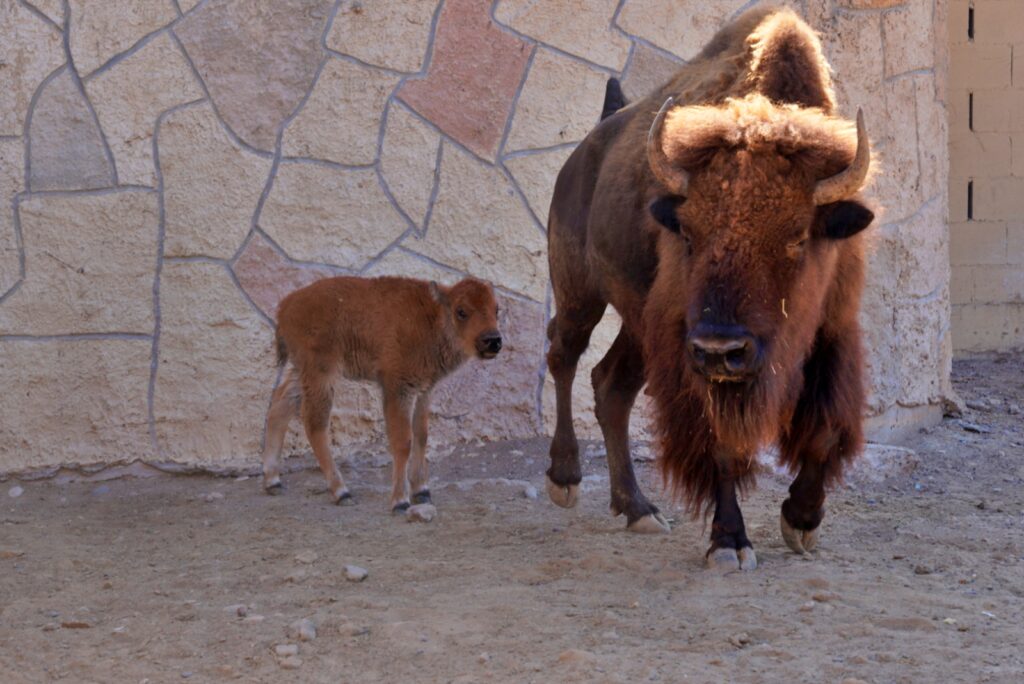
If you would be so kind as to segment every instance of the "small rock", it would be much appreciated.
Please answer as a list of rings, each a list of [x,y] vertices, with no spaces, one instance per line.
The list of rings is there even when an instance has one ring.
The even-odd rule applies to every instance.
[[[977,399],[972,399],[965,402],[967,407],[971,409],[983,412],[989,412],[991,408],[987,402],[983,400]]]
[[[538,491],[533,485],[527,484],[523,489],[522,495],[526,498],[532,500],[536,500],[538,497]]]
[[[915,575],[927,575],[932,574],[933,570],[929,566],[919,564],[915,566],[913,570]]]
[[[634,461],[643,462],[648,462],[655,461],[657,457],[653,450],[647,445],[636,445],[632,451],[632,457]]]
[[[974,433],[981,434],[986,434],[991,433],[991,429],[986,426],[961,420],[960,424],[963,430]]]
[[[261,623],[265,620],[265,616],[256,614],[246,616],[243,620],[244,623],[251,624]]]
[[[842,680],[841,684],[869,684],[866,681],[858,678],[847,678]]]
[[[192,677],[193,673],[189,671],[188,671],[180,673],[183,679],[187,679]]]
[[[212,502],[224,499],[224,494],[220,492],[212,492],[205,495],[204,500],[207,502]]]
[[[1021,406],[1017,403],[1012,402],[1008,404],[1007,411],[1010,415],[1021,415],[1024,411]]]
[[[318,554],[315,552],[310,550],[306,550],[299,553],[294,557],[298,562],[306,564],[311,564],[315,562],[318,558]]]
[[[87,629],[92,627],[92,624],[83,620],[68,620],[60,622],[60,626],[63,628],[68,629]]]
[[[298,669],[302,664],[301,658],[297,656],[290,656],[282,658],[279,662],[280,666],[284,669],[292,670],[293,669]]]
[[[346,579],[353,582],[360,582],[366,579],[368,575],[368,571],[364,568],[353,565],[346,565],[344,568]]]
[[[23,556],[25,552],[20,550],[5,549],[0,551],[0,560],[6,560],[16,558]]]
[[[815,606],[815,602],[813,600],[805,603],[800,606],[799,611],[802,612],[809,612],[813,610]]]
[[[111,590],[114,586],[112,582],[108,580],[109,581],[104,581],[102,585],[102,589],[107,590]]]
[[[303,569],[298,569],[286,575],[284,579],[285,583],[293,583],[298,584],[303,582],[306,578],[306,571]]]
[[[21,496],[24,492],[24,489],[20,486],[16,485],[11,487],[8,491],[8,496],[12,498],[16,498]]]
[[[46,632],[55,631],[59,629],[60,625],[56,623],[48,623],[42,627],[42,631]]]
[[[246,605],[238,605],[235,612],[238,617],[246,617],[248,613],[248,609]]]
[[[317,631],[315,625],[311,619],[304,618],[293,622],[288,631],[289,637],[297,639],[301,641],[311,641],[315,639],[317,635]]]
[[[491,658],[490,653],[484,652],[478,656],[477,660],[479,664],[485,664],[490,662]]]
[[[580,649],[568,649],[559,654],[557,659],[560,664],[584,664],[592,662],[595,658],[594,654]]]
[[[294,656],[298,655],[299,649],[298,645],[294,644],[277,644],[274,649],[276,656],[285,657]]]
[[[110,489],[109,485],[105,484],[101,484],[92,490],[91,494],[95,496],[101,496],[109,493]]]
[[[742,648],[750,643],[751,639],[747,633],[742,632],[729,637],[728,642],[737,648]]]
[[[410,522],[429,522],[433,520],[436,514],[436,507],[431,504],[417,504],[409,507],[406,512],[406,519]]]
[[[246,481],[250,479],[250,476],[246,475],[242,475],[237,477],[236,477],[234,481],[237,482],[241,482]]]

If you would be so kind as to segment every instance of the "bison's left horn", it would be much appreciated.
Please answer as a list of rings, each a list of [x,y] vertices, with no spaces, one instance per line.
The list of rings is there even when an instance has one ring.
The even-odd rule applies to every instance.
[[[822,205],[838,201],[850,197],[860,189],[866,179],[870,166],[870,145],[866,129],[862,110],[858,109],[856,122],[857,130],[857,149],[855,157],[849,167],[835,175],[819,181],[816,185],[813,198],[815,205]]]
[[[656,178],[674,194],[681,196],[686,196],[688,187],[689,175],[685,170],[675,167],[667,158],[661,145],[661,129],[667,112],[673,104],[675,98],[669,97],[662,106],[654,120],[648,134],[647,143],[647,155],[650,167]]]

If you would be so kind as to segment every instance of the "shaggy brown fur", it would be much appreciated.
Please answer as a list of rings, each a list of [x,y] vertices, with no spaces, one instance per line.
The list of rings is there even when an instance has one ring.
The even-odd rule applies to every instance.
[[[663,87],[605,119],[574,152],[558,176],[549,219],[549,256],[557,313],[550,329],[549,366],[556,384],[558,415],[548,474],[551,498],[561,505],[574,505],[581,474],[571,412],[571,385],[577,361],[608,302],[622,315],[623,329],[594,374],[597,413],[608,448],[613,512],[624,512],[631,527],[665,528],[656,508],[639,491],[630,463],[627,432],[630,408],[645,379],[654,401],[663,472],[696,513],[715,508],[710,552],[725,548],[738,568],[756,565],[734,494],[752,482],[754,453],[762,446],[779,441],[782,461],[800,472],[783,507],[783,530],[795,551],[812,546],[823,513],[824,491],[861,447],[862,353],[856,315],[863,282],[864,245],[861,233],[873,215],[854,197],[815,206],[816,184],[850,167],[858,146],[853,124],[836,116],[830,73],[817,36],[789,10],[755,9],[719,31],[702,53]],[[699,370],[685,344],[697,326],[740,327],[757,345],[758,370],[741,380],[724,382]],[[689,177],[685,196],[673,195],[655,176],[644,153],[648,132],[662,101],[671,96],[679,106],[668,111],[658,142],[666,158]]]
[[[321,280],[288,295],[280,304],[276,335],[279,363],[292,362],[274,395],[268,415],[266,443],[263,456],[264,488],[273,493],[281,489],[279,457],[289,422],[301,413],[306,433],[335,501],[339,504],[352,498],[329,452],[328,427],[336,377],[376,382],[381,388],[389,445],[394,459],[392,509],[408,508],[410,480],[416,503],[428,502],[426,448],[430,393],[435,384],[471,357],[492,358],[502,347],[497,325],[497,306],[491,285],[469,278],[449,288],[417,280],[387,277],[372,279],[339,277]]]

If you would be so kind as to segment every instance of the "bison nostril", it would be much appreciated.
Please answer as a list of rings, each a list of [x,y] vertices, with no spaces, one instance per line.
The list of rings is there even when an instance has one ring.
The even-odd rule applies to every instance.
[[[756,341],[749,333],[732,325],[728,328],[700,325],[689,338],[687,345],[694,365],[700,372],[713,378],[741,377],[754,371],[758,354]]]

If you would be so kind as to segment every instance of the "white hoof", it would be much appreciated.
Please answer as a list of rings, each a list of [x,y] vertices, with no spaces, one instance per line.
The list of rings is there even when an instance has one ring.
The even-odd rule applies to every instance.
[[[818,542],[818,528],[808,531],[798,530],[790,526],[786,520],[784,515],[780,515],[780,527],[783,538],[787,546],[794,552],[802,555],[806,555],[815,548]]]
[[[736,571],[740,569],[740,562],[736,550],[731,548],[717,548],[706,556],[707,570],[724,574],[730,572]]]
[[[348,489],[344,487],[333,493],[334,503],[337,505],[341,506],[354,505],[354,500]]]
[[[557,485],[548,477],[546,477],[546,487],[548,495],[552,502],[561,507],[566,508],[572,508],[576,506],[578,502],[578,494],[579,486],[575,484],[566,486]]]
[[[284,487],[279,475],[275,475],[268,480],[265,476],[263,487],[265,492],[270,495],[277,495],[283,492]]]
[[[642,517],[627,526],[627,531],[644,534],[658,534],[671,532],[671,526],[661,513],[654,513]]]
[[[740,570],[745,571],[751,571],[757,569],[757,557],[752,547],[743,547],[738,552],[738,557]]]

